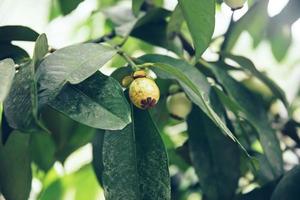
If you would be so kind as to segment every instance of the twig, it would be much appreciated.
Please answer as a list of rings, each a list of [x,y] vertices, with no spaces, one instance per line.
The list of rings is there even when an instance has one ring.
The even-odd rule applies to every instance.
[[[195,55],[195,51],[193,47],[186,39],[182,34],[178,34],[178,36],[180,40],[182,43],[184,49],[188,52],[191,57]]]
[[[115,37],[116,35],[115,31],[113,29],[113,31],[100,37],[93,40],[90,40],[83,43],[101,43],[107,41],[109,39],[111,39]]]

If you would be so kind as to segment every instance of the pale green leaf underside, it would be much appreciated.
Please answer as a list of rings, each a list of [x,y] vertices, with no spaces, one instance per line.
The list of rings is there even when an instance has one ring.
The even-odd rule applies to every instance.
[[[14,63],[12,59],[5,59],[1,61],[0,62],[0,98],[0,102],[3,102],[7,95],[11,87],[12,82],[15,74],[15,68]]]

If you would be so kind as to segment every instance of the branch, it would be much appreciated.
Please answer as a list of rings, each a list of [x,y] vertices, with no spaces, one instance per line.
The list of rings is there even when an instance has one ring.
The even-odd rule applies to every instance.
[[[193,47],[181,33],[179,34],[178,35],[178,36],[180,40],[182,43],[184,50],[186,50],[191,57],[195,55],[195,51]]]

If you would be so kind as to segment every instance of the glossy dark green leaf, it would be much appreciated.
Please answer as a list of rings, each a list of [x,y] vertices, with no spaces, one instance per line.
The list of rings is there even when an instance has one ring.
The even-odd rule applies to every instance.
[[[58,0],[59,6],[60,4],[60,9],[63,15],[66,15],[70,13],[75,9],[77,8],[77,6],[84,0]]]
[[[133,12],[132,14],[132,9],[129,4],[119,3],[117,4],[104,9],[102,11],[106,18],[114,25],[115,33],[123,37],[127,37],[134,27],[139,19],[143,17],[145,14],[144,12],[139,14],[138,16],[134,16]]]
[[[2,135],[1,133],[2,144],[6,144],[7,141],[10,135],[13,131],[13,130],[9,125],[4,114],[3,110],[3,106],[1,104],[0,108],[1,112],[1,129]]]
[[[271,200],[295,200],[299,199],[299,194],[300,174],[300,166],[297,166],[293,168],[293,169],[286,173],[277,186],[274,191],[272,195]]]
[[[4,196],[6,200],[21,200],[28,199],[31,187],[32,176],[31,173],[29,146],[29,135],[20,133],[14,132],[10,137],[4,147],[0,142],[0,184],[1,192]]]
[[[53,140],[55,144],[55,151],[54,158],[50,159],[53,156],[51,148],[52,148],[50,144],[50,150],[43,152],[44,157],[40,158],[42,163],[38,163],[43,165],[43,163],[49,164],[51,160],[58,160],[64,162],[67,157],[76,150],[81,147],[92,141],[96,130],[92,128],[79,123],[73,120],[58,112],[49,106],[46,106],[42,111],[41,116],[42,114],[42,119],[45,125],[51,133],[51,135],[44,135],[44,140]],[[50,141],[43,141],[48,144],[53,143]],[[38,158],[34,160],[39,162]]]
[[[4,103],[4,107],[5,115],[9,124],[12,128],[20,130],[26,132],[32,132],[43,126],[38,122],[37,111],[37,93],[35,75],[35,67],[37,60],[40,60],[47,52],[43,50],[42,46],[46,45],[45,42],[45,35],[41,35],[36,42],[34,54],[34,60],[29,61],[21,66],[17,74],[16,75],[10,91]]]
[[[103,154],[102,156],[103,149],[103,145],[105,130],[100,130],[99,128],[98,130],[94,137],[92,142],[93,148],[93,159],[92,163],[93,165],[94,171],[97,177],[100,184],[103,185],[103,179],[102,174],[104,170],[103,159]]]
[[[282,101],[287,109],[289,108],[289,104],[287,100],[284,92],[274,81],[264,74],[262,72],[258,71],[253,62],[249,59],[245,57],[241,56],[234,55],[225,53],[226,54],[221,54],[226,58],[228,58],[238,63],[241,67],[243,69],[249,72],[256,77],[266,85],[272,91],[274,95]]]
[[[54,99],[58,94],[64,85],[68,82],[72,84],[76,84],[81,82],[93,74],[107,62],[116,54],[115,50],[111,48],[100,44],[95,44],[88,43],[84,44],[79,44],[63,48],[56,51],[44,59],[39,66],[37,70],[37,75],[39,98],[40,104],[43,105],[48,102]]]
[[[55,153],[56,147],[54,142],[50,135],[51,134],[42,133],[40,134],[31,134],[30,139],[30,148],[31,158],[38,167],[40,169],[46,172],[52,167],[55,161]]]
[[[156,8],[147,13],[137,21],[133,29],[132,28],[131,36],[135,37],[153,45],[165,48],[174,52],[179,55],[183,54],[182,53],[182,45],[178,38],[176,37],[171,40],[167,35],[167,29],[168,23],[166,19],[172,13],[164,9],[158,8]]]
[[[1,70],[0,79],[0,102],[3,102],[10,90],[15,73],[15,65],[12,59],[6,59],[0,61],[0,72]]]
[[[111,74],[111,78],[112,77],[120,83],[122,83],[123,78],[126,76],[128,76],[132,74],[133,72],[132,68],[130,67],[121,67],[117,69]]]
[[[244,86],[235,80],[223,69],[212,64],[208,66],[212,69],[218,80],[223,86],[226,90],[231,98],[243,109],[242,111],[245,115],[247,119],[255,128],[259,134],[259,138],[268,161],[272,168],[272,174],[276,177],[280,176],[283,171],[283,164],[282,155],[277,137],[270,124],[268,120],[267,112],[262,104],[262,99],[250,91]]]
[[[139,12],[141,7],[145,0],[132,0],[132,10],[135,15],[138,15]]]
[[[196,60],[198,60],[202,54],[208,47],[210,43],[214,31],[215,23],[215,0],[179,0],[178,2],[181,8],[189,29],[194,42],[194,46],[196,50]]]
[[[0,43],[14,41],[34,41],[38,38],[39,34],[30,28],[29,27],[21,26],[17,26],[11,25],[9,26],[0,26]]]
[[[144,63],[151,62],[156,66],[152,68],[155,72],[160,78],[169,79],[173,79],[179,82],[187,94],[190,99],[204,111],[223,132],[225,134],[229,136],[233,140],[238,142],[235,137],[220,118],[215,112],[210,105],[209,99],[208,99],[211,88],[203,74],[195,68],[186,62],[181,60],[175,59],[167,56],[151,55],[147,55],[140,58]]]
[[[182,45],[180,41],[176,40],[172,41],[167,38],[167,23],[166,21],[162,21],[158,23],[153,23],[144,25],[134,29],[131,35],[153,45],[157,46],[162,47],[169,50],[174,52],[179,55],[182,55],[183,50],[182,49]]]
[[[14,60],[16,63],[23,62],[25,60],[29,58],[29,56],[27,52],[23,49],[17,46],[13,45],[9,43],[3,43],[1,44],[0,45],[0,59],[10,58]]]
[[[197,173],[204,196],[210,200],[218,200],[220,199],[229,200],[233,199],[238,183],[240,172],[239,173],[240,163],[240,152],[237,145],[233,141],[221,134],[220,129],[207,117],[203,111],[196,107],[194,107],[192,112],[189,116],[187,121],[188,125],[189,141],[189,146],[191,159]],[[211,96],[213,97],[212,101],[215,101],[215,109],[219,111],[218,113],[224,112],[216,96]]]
[[[128,125],[127,127],[119,131],[106,131],[103,137],[98,144],[94,142],[94,153],[102,152],[102,155],[93,154],[94,159],[98,159],[99,163],[94,162],[96,170],[104,170],[97,172],[98,178],[102,183],[107,200],[114,200],[122,197],[123,199],[138,200],[144,199],[151,200],[170,200],[170,184],[168,168],[168,163],[166,151],[158,131],[153,122],[148,112],[133,107],[133,123]],[[98,149],[102,147],[102,151]],[[102,164],[100,158],[102,157]]]
[[[134,16],[129,8],[121,4],[116,5],[103,11],[106,16],[112,21],[115,26],[115,31],[117,35],[124,37],[128,37],[129,34],[134,37],[142,40],[153,45],[165,48],[174,52],[179,55],[183,54],[182,53],[182,47],[181,43],[177,37],[170,40],[167,35],[167,29],[168,23],[166,18],[170,16],[171,12],[165,9],[161,8],[154,8],[150,10],[146,13],[142,12],[136,17]]]
[[[162,47],[169,50],[174,52],[179,55],[182,55],[182,45],[180,41],[176,40],[172,41],[167,38],[167,23],[166,21],[162,21],[158,23],[154,23],[146,24],[135,29],[133,31],[131,35],[134,37],[138,38],[151,44],[157,46]],[[179,38],[174,38],[177,39]]]
[[[124,128],[130,121],[130,107],[123,93],[123,91],[120,85],[117,81],[98,72],[81,83],[76,85],[68,84],[64,87],[60,93],[55,99],[49,103],[53,108],[66,115],[76,121],[94,128],[109,130],[119,130]]]

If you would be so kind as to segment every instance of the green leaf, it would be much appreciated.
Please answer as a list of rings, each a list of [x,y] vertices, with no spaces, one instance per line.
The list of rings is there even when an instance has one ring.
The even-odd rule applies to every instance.
[[[55,100],[49,103],[51,107],[66,115],[76,121],[94,128],[109,130],[119,130],[124,128],[130,121],[130,107],[124,95],[121,87],[117,81],[98,72],[81,83],[76,85],[68,84],[64,87],[59,95],[55,99]]]
[[[52,167],[55,161],[55,152],[56,148],[55,144],[53,140],[50,136],[50,134],[40,133],[42,134],[31,134],[30,139],[30,148],[31,158],[35,163],[38,167],[40,169],[46,172]]]
[[[29,56],[27,52],[23,49],[17,46],[13,45],[9,43],[2,43],[4,44],[0,44],[0,60],[7,58],[11,58],[12,59],[17,63],[22,62],[27,59],[29,58]]]
[[[30,162],[29,145],[29,135],[14,132],[10,137],[4,147],[0,142],[0,184],[1,192],[4,196],[6,200],[21,200],[28,199],[31,188],[31,183],[32,179]]]
[[[50,5],[48,17],[49,21],[50,21],[61,15],[61,11],[59,3],[59,0],[51,0]]]
[[[0,26],[0,43],[4,43],[3,42],[7,43],[13,41],[34,41],[38,38],[39,34],[30,28],[29,27],[21,26],[17,26],[12,25],[8,26]]]
[[[160,78],[177,80],[183,88],[190,99],[205,112],[222,131],[223,133],[227,135],[233,140],[239,143],[231,132],[220,118],[211,107],[208,97],[211,89],[204,75],[195,68],[184,61],[172,58],[167,56],[151,55],[148,55],[138,58],[145,63],[150,62],[154,63],[154,67],[152,68],[154,71]]]
[[[189,146],[191,159],[197,173],[203,193],[207,199],[214,200],[224,199],[225,200],[229,200],[233,199],[238,183],[240,172],[239,173],[240,163],[240,153],[237,145],[231,140],[220,133],[220,129],[209,119],[205,113],[195,106],[187,119],[189,138]],[[216,96],[212,96],[215,105],[214,108],[219,111],[219,114],[224,112],[219,101]]]
[[[145,0],[132,0],[132,10],[135,16],[136,15],[137,16],[138,15],[142,5],[143,4]]]
[[[79,123],[73,120],[58,112],[49,106],[46,106],[42,111],[41,116],[42,114],[42,119],[45,125],[49,130],[52,133],[48,135],[44,135],[44,140],[53,140],[55,144],[55,154],[53,159],[58,161],[64,162],[67,157],[72,153],[79,148],[92,141],[96,130],[92,128]],[[44,157],[42,158],[46,163],[52,163],[46,160],[48,157],[51,162],[51,155],[53,157],[52,150],[48,150],[43,152]],[[50,141],[43,141],[46,143],[53,143]],[[36,162],[40,160],[35,159]],[[40,164],[44,163],[38,162]]]
[[[45,34],[42,34],[37,38],[35,47],[34,48],[33,63],[34,61],[35,68],[37,68],[37,64],[41,61],[48,52],[49,49],[48,42],[47,38]]]
[[[134,16],[133,12],[132,14],[132,9],[129,4],[125,4],[121,2],[122,3],[117,3],[116,5],[106,8],[102,11],[106,18],[108,18],[110,22],[114,25],[115,33],[120,36],[125,37],[127,37],[132,30],[136,24],[145,14],[146,13],[142,12],[137,16]]]
[[[136,17],[132,14],[130,8],[128,8],[122,4],[117,4],[117,5],[104,10],[104,14],[110,19],[115,26],[115,31],[117,35],[124,37],[128,37],[129,35],[142,40],[153,45],[165,48],[174,52],[179,55],[182,55],[182,46],[181,41],[179,41],[178,37],[170,39],[167,35],[167,28],[168,24],[167,19],[170,16],[171,12],[165,9],[161,8],[154,8],[146,12],[142,12]]]
[[[253,190],[252,191],[242,195],[240,195],[235,199],[238,200],[265,200],[270,199],[273,192],[280,179],[276,179],[276,180],[270,182],[266,184],[259,188],[257,188]]]
[[[179,5],[177,5],[172,13],[172,14],[168,23],[167,28],[167,37],[170,39],[174,38],[174,36],[178,33],[180,33],[181,28],[184,21],[184,17],[181,9]]]
[[[281,175],[283,171],[283,166],[282,153],[280,149],[279,142],[274,131],[273,131],[269,122],[267,112],[262,104],[262,99],[257,96],[246,88],[246,87],[235,80],[227,74],[226,70],[212,64],[207,64],[213,71],[219,81],[227,91],[229,96],[243,109],[242,111],[245,115],[248,121],[254,126],[258,133],[260,141],[262,145],[265,154],[269,163],[272,168],[272,173],[275,178]]]
[[[87,44],[79,44],[63,48],[56,51],[44,59],[39,66],[37,70],[37,80],[39,84],[38,90],[39,94],[39,103],[42,105],[54,99],[66,83],[69,82],[72,84],[77,84],[81,82],[93,74],[107,62],[116,54],[116,50],[109,47],[98,44],[85,43]]]
[[[172,51],[178,55],[181,56],[183,51],[182,44],[177,40],[172,41],[168,38],[167,37],[167,22],[163,20],[162,21],[155,23],[149,23],[134,29],[131,34],[131,36],[138,38],[146,42],[156,46],[162,47],[168,50]]]
[[[170,181],[169,177],[167,156],[164,145],[160,137],[159,133],[152,120],[148,112],[133,107],[133,122],[121,131],[106,131],[102,139],[100,136],[100,141],[94,144],[94,158],[97,158],[98,162],[94,162],[94,168],[101,171],[96,172],[98,178],[102,183],[107,200],[114,200],[122,197],[123,199],[138,200],[144,199],[151,200],[170,200]]]
[[[10,91],[4,103],[4,107],[5,115],[7,119],[8,123],[12,128],[20,130],[24,132],[33,132],[40,128],[44,127],[39,123],[37,115],[37,93],[35,75],[35,68],[36,60],[40,59],[44,56],[46,52],[41,49],[40,47],[45,45],[45,35],[41,35],[36,42],[34,54],[34,60],[28,62],[20,66],[20,69],[16,75]]]
[[[263,37],[265,32],[265,28],[267,24],[268,20],[268,13],[266,12],[268,4],[268,2],[266,1],[257,1],[254,5],[250,7],[247,13],[236,22],[232,25],[231,29],[228,35],[225,39],[225,43],[223,47],[223,51],[230,52],[238,40],[243,31],[248,31],[251,35],[253,39],[253,43],[255,48],[255,45],[256,47]]]
[[[224,91],[223,91],[217,87],[213,87],[214,90],[218,96],[223,105],[224,105],[228,108],[234,113],[237,115],[239,114],[239,113],[242,109],[239,104],[238,104],[225,94]]]
[[[132,68],[128,66],[129,67],[121,67],[115,70],[111,75],[111,77],[112,77],[120,83],[122,83],[123,78],[126,76],[130,76],[133,72]]]
[[[0,61],[0,72],[1,70],[0,79],[0,102],[3,102],[10,90],[15,73],[15,68],[14,63],[12,59],[6,59]]]
[[[181,8],[189,29],[194,42],[194,46],[196,50],[196,61],[200,58],[203,52],[207,49],[209,45],[214,31],[215,23],[215,0],[179,0],[178,2]]]
[[[275,58],[278,62],[282,61],[286,56],[288,52],[288,50],[292,43],[292,34],[291,25],[287,24],[280,24],[279,26],[275,20],[271,20],[269,25],[268,38],[270,42],[271,46],[272,52]]]
[[[103,149],[103,145],[105,130],[102,130],[98,129],[92,142],[93,150],[92,148],[93,157],[92,166],[93,164],[94,171],[97,177],[100,184],[103,185],[103,179],[102,174],[104,170],[103,159],[103,154],[102,156]]]
[[[300,174],[300,166],[297,166],[295,167],[284,175],[284,176],[276,187],[272,195],[271,200],[284,200],[282,199],[289,200],[295,200],[299,199],[299,194]]]
[[[2,112],[0,119],[1,117],[2,122],[1,120],[1,131],[2,133],[1,138],[2,136],[1,140],[2,138],[2,144],[6,144],[7,140],[8,140],[9,136],[13,131],[13,130],[9,125],[4,114],[3,110],[3,106],[1,104],[0,108],[1,106],[1,114]]]
[[[63,15],[66,15],[70,13],[75,9],[76,9],[79,4],[85,0],[59,0],[58,2],[60,6],[61,11]]]
[[[78,171],[72,172],[74,173],[64,175],[60,177],[56,180],[51,183],[43,190],[38,200],[65,200],[69,199],[76,200],[81,200],[86,199],[90,200],[103,199],[99,197],[102,192],[97,182],[97,180],[93,172],[92,167],[90,164],[82,166]]]
[[[286,98],[284,91],[272,80],[269,77],[257,70],[253,62],[249,59],[245,57],[241,56],[234,55],[225,53],[222,53],[222,57],[223,56],[232,60],[238,63],[241,67],[243,69],[247,71],[248,71],[255,76],[267,86],[274,94],[274,95],[282,101],[287,109],[289,108],[289,104]]]
[[[6,118],[10,127],[20,130],[24,132],[32,132],[37,129],[36,125],[37,119],[35,114],[37,113],[36,95],[36,91],[34,89],[34,84],[36,84],[34,80],[34,76],[33,72],[34,68],[33,62],[29,61],[25,65],[21,65],[20,69],[16,75],[9,94],[4,102],[4,110]]]

